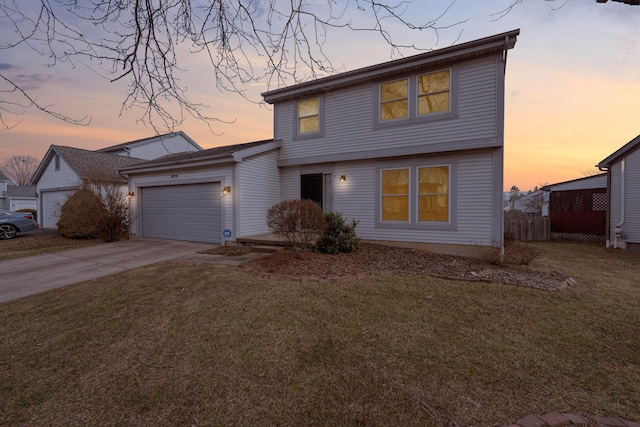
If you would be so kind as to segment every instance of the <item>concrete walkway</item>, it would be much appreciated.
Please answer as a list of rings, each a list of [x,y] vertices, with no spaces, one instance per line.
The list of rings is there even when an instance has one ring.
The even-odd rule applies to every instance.
[[[222,256],[198,254],[198,252],[217,246],[213,244],[159,239],[140,238],[130,240],[103,244],[53,253],[21,258],[0,262],[0,302],[9,301],[48,290],[101,277],[155,263],[173,259],[192,260],[202,262],[227,263]]]

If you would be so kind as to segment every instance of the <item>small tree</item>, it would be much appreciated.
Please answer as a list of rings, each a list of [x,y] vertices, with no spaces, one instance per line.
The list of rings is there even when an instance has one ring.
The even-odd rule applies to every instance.
[[[83,179],[79,190],[70,197],[62,207],[60,220],[57,225],[59,233],[67,237],[78,238],[97,237],[107,242],[120,240],[128,235],[129,215],[129,204],[122,179],[112,171],[93,170],[86,174]]]
[[[317,250],[324,253],[335,254],[341,252],[353,252],[357,250],[359,246],[360,240],[357,236],[355,230],[357,223],[354,219],[351,224],[347,224],[340,213],[329,213],[325,215],[327,223],[327,229],[322,237],[318,242],[316,246]]]
[[[322,235],[327,226],[322,208],[316,203],[310,200],[285,200],[274,205],[267,211],[267,224],[273,233],[280,235],[299,253],[310,248]]]

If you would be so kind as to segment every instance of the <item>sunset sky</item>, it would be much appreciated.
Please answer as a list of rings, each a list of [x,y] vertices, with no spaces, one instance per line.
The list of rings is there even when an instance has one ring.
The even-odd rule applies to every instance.
[[[500,19],[500,13],[515,1],[511,0],[458,0],[438,22],[442,26],[468,20],[439,32],[439,40],[431,31],[415,32],[398,27],[396,34],[402,41],[411,41],[424,48],[439,48],[519,28],[521,32],[516,47],[508,52],[506,90],[504,187],[508,190],[513,184],[526,191],[537,185],[580,178],[595,170],[595,164],[640,134],[640,8],[613,2],[598,4],[593,0],[524,0]],[[58,112],[73,117],[92,116],[91,125],[77,126],[58,121],[31,108],[19,116],[4,115],[5,122],[16,127],[0,131],[0,163],[13,154],[28,155],[41,159],[51,143],[92,150],[154,135],[153,130],[137,122],[137,111],[120,111],[127,89],[124,83],[111,83],[83,65],[46,67],[47,59],[33,54],[31,50],[0,50],[0,73],[18,82],[43,104],[49,105]],[[182,78],[194,100],[211,106],[205,113],[233,123],[213,123],[214,134],[202,123],[189,119],[179,128],[204,148],[272,138],[272,110],[256,102],[261,100],[260,93],[268,90],[264,84],[245,88],[254,104],[236,95],[222,92],[216,89],[206,60],[190,55],[181,64],[186,71]],[[355,33],[344,30],[331,32],[325,41],[325,50],[335,66],[350,70],[394,59],[387,45],[374,33]],[[418,0],[411,5],[407,16],[432,20],[439,16],[451,2]],[[7,26],[0,23],[0,40],[8,40]]]

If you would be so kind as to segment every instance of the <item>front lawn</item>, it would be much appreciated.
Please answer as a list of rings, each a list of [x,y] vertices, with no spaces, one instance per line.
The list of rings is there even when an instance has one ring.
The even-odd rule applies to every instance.
[[[231,267],[181,262],[162,263],[6,303],[0,304],[0,425],[237,425],[436,426],[452,420],[460,425],[507,425],[531,413],[568,412],[640,420],[640,256],[591,245],[564,243],[535,243],[543,253],[536,263],[556,269],[576,279],[577,285],[559,293],[514,286],[448,281],[422,276],[377,275],[358,281],[335,284],[273,282],[254,278]]]

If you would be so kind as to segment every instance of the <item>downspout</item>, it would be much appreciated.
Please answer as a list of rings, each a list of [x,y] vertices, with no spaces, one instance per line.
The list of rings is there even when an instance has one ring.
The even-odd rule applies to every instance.
[[[622,228],[621,228],[625,221],[625,158],[621,158],[621,179],[620,202],[620,207],[621,211],[620,218],[620,222],[617,223],[615,227],[615,232],[614,247],[617,248],[618,246],[617,241],[618,237],[622,237]]]

